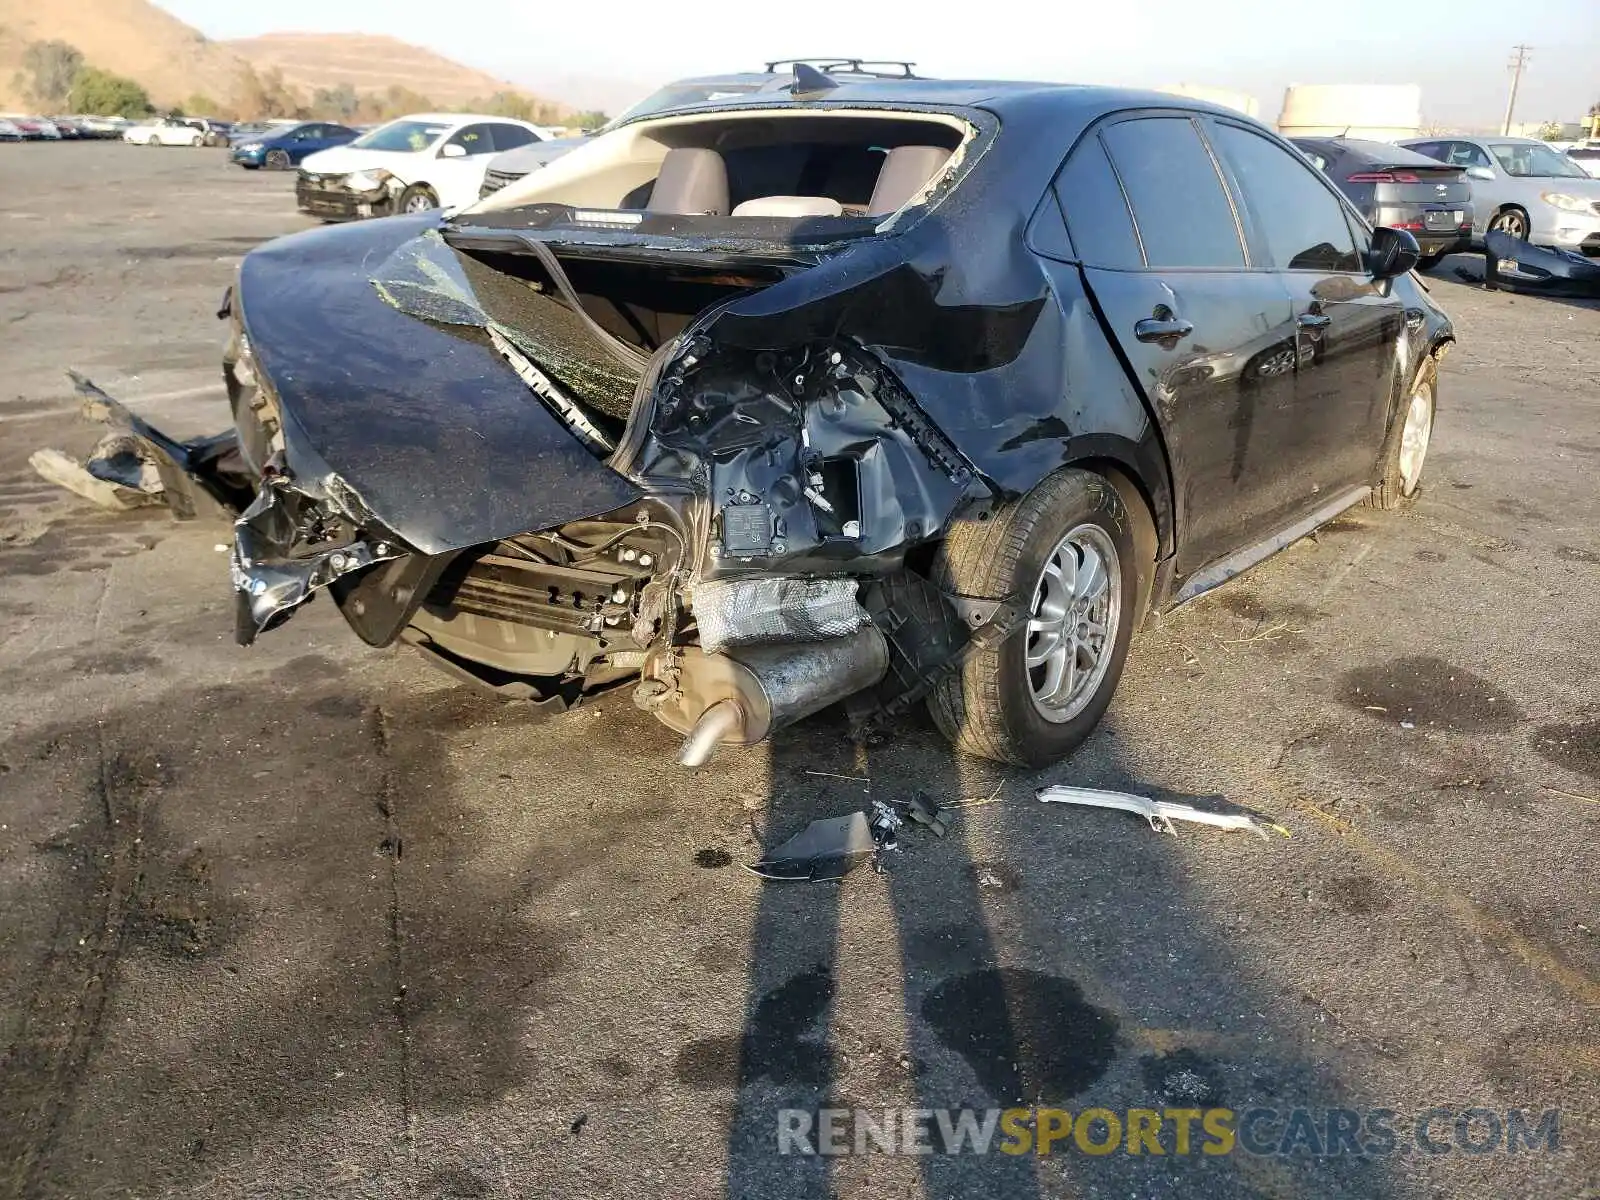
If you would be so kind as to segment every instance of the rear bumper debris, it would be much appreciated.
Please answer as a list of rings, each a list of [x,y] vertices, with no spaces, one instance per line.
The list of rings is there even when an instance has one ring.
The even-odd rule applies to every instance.
[[[67,372],[82,399],[84,418],[108,425],[108,432],[88,459],[80,464],[56,450],[40,450],[29,461],[40,476],[97,504],[118,511],[153,503],[165,503],[176,520],[193,520],[202,505],[211,502],[233,514],[249,504],[254,492],[247,466],[238,454],[238,438],[234,431],[182,443],[160,432],[83,376]]]
[[[1484,282],[1487,288],[1579,298],[1600,298],[1600,261],[1572,251],[1535,246],[1498,231],[1491,231],[1486,238],[1486,269]]]

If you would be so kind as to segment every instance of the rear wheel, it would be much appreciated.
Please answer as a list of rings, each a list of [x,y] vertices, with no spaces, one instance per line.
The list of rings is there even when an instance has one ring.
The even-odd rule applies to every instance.
[[[959,751],[998,761],[1037,767],[1067,756],[1088,736],[1103,714],[1118,683],[1135,623],[1140,571],[1130,518],[1116,489],[1099,474],[1069,468],[1049,477],[1028,495],[999,509],[986,521],[964,520],[953,526],[935,564],[934,581],[949,594],[1006,599],[1021,613],[1023,625],[998,645],[970,656],[959,671],[941,679],[928,698],[932,718]]]
[[[1515,207],[1507,207],[1496,214],[1489,223],[1488,229],[1497,230],[1519,240],[1526,240],[1530,226],[1528,216],[1522,209]]]
[[[407,187],[400,197],[399,210],[404,213],[420,213],[440,207],[440,202],[435,192],[424,183]]]
[[[277,170],[287,170],[291,164],[288,152],[281,149],[275,149],[268,152],[265,157],[265,166],[270,169]]]
[[[204,145],[204,135],[196,133],[190,140],[189,145],[193,147],[198,148]]]
[[[1400,509],[1412,503],[1420,492],[1422,475],[1431,438],[1436,409],[1437,385],[1437,364],[1430,357],[1397,416],[1385,445],[1380,465],[1381,475],[1367,503],[1372,507],[1388,510]]]

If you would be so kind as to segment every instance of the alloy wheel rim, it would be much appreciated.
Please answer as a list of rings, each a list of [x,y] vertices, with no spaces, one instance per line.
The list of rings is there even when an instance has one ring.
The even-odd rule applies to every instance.
[[[1121,617],[1121,567],[1115,546],[1105,531],[1092,524],[1082,524],[1067,532],[1047,557],[1033,595],[1024,643],[1024,654],[1031,698],[1038,714],[1051,723],[1066,723],[1081,714],[1097,693],[1109,669]]]
[[[1519,215],[1513,212],[1505,212],[1495,218],[1495,227],[1513,237],[1521,237],[1523,230],[1522,220]]]
[[[1414,392],[1410,401],[1402,430],[1399,465],[1403,493],[1408,496],[1414,493],[1418,486],[1430,440],[1433,408],[1431,392],[1424,384]]]
[[[406,209],[407,213],[419,213],[427,211],[434,207],[426,196],[419,194],[412,197],[408,203]]]

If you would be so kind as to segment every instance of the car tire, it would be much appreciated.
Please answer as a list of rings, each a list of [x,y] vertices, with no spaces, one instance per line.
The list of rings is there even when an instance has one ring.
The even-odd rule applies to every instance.
[[[933,721],[960,753],[1034,768],[1065,758],[1089,735],[1105,711],[1119,680],[1136,622],[1141,572],[1154,565],[1138,563],[1131,518],[1116,488],[1102,476],[1084,469],[1065,469],[1050,476],[1029,493],[982,518],[960,519],[952,526],[934,561],[933,580],[948,595],[1010,600],[1024,624],[998,644],[969,655],[959,668],[937,681],[926,702]],[[1091,620],[1102,628],[1097,646],[1093,634],[1079,640]],[[1073,682],[1082,669],[1090,674]]]
[[[416,213],[440,207],[440,203],[435,191],[425,184],[417,184],[407,187],[401,194],[397,210],[401,213]]]
[[[1520,240],[1527,240],[1530,227],[1528,215],[1523,209],[1515,206],[1509,206],[1496,213],[1487,226],[1489,231],[1497,230]]]
[[[203,135],[196,134],[190,141],[189,145],[195,148],[199,148],[203,146],[205,140]]]
[[[277,170],[288,170],[291,165],[289,152],[279,149],[270,150],[265,156],[264,164],[268,169]]]
[[[1430,356],[1410,392],[1399,407],[1382,451],[1378,480],[1366,503],[1370,507],[1385,510],[1394,510],[1409,506],[1420,495],[1422,478],[1437,409],[1437,363]]]

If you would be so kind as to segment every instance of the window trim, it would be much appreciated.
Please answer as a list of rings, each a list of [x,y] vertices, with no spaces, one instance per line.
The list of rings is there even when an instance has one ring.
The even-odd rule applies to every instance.
[[[1076,247],[1055,187],[1055,177],[1052,177],[1044,195],[1039,200],[1024,227],[1024,244],[1032,253],[1055,262],[1081,264],[1081,256]],[[1050,219],[1046,214],[1051,212],[1059,223],[1065,243],[1065,258],[1061,252],[1044,246],[1039,235],[1041,223]]]
[[[1196,110],[1173,108],[1145,108],[1111,113],[1096,121],[1073,148],[1073,154],[1082,142],[1091,136],[1097,139],[1123,198],[1143,264],[1139,267],[1097,269],[1174,273],[1241,273],[1260,269],[1252,260],[1252,247],[1235,197],[1221,163],[1202,126],[1206,114]],[[1101,135],[1109,127],[1134,121],[1153,119],[1180,119],[1189,123],[1217,174],[1219,185],[1232,217],[1243,260],[1240,264],[1196,266],[1152,266],[1127,187],[1109,147]],[[1058,174],[1052,180],[1052,190]]]
[[[1366,265],[1363,247],[1370,249],[1370,236],[1360,236],[1363,229],[1370,235],[1371,227],[1346,195],[1337,188],[1325,173],[1312,167],[1288,142],[1268,131],[1225,117],[1206,114],[1201,122],[1208,132],[1210,127],[1227,126],[1287,149],[1286,153],[1332,197],[1345,217],[1345,223],[1358,259],[1358,265],[1352,270],[1274,265],[1263,234],[1259,228],[1245,198],[1245,193],[1231,167],[1215,146],[1211,148],[1218,156],[1230,190],[1234,192],[1247,217],[1253,239],[1258,239],[1265,270],[1286,274],[1350,275],[1370,279],[1371,274]],[[1351,226],[1352,216],[1358,224]]]
[[[1465,164],[1450,164],[1446,159],[1447,165],[1459,165],[1463,170],[1473,167],[1486,167],[1499,173],[1507,174],[1491,152],[1487,148],[1486,144],[1460,137],[1441,140],[1442,147],[1461,146],[1474,153],[1484,160],[1480,162],[1469,162]],[[1447,149],[1447,154],[1452,152]]]

